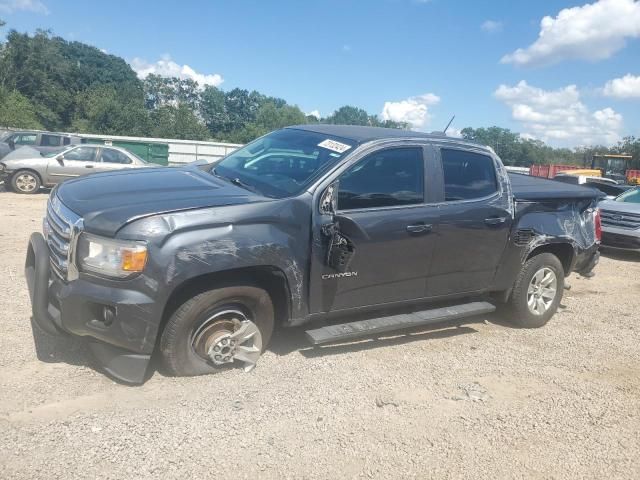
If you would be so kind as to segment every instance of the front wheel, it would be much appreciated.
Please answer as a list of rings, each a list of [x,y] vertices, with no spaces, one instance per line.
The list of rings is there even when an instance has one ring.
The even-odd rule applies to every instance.
[[[39,175],[29,170],[20,170],[13,175],[11,181],[11,186],[14,192],[22,194],[33,194],[38,192],[41,186],[41,181]]]
[[[169,319],[161,336],[160,349],[165,365],[171,374],[178,376],[192,376],[213,373],[220,369],[234,364],[242,366],[247,371],[253,369],[260,356],[268,344],[273,331],[274,321],[274,310],[272,302],[267,292],[252,285],[214,289],[199,294],[181,304]]]
[[[555,313],[562,299],[564,287],[564,270],[560,261],[555,255],[548,253],[542,253],[531,258],[525,263],[515,283],[509,302],[509,311],[510,321],[523,328],[536,328],[544,326]]]

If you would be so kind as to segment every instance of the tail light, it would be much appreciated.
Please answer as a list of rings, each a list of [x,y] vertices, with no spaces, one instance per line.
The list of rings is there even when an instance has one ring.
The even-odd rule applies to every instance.
[[[600,209],[596,207],[595,212],[594,220],[595,228],[595,235],[598,242],[600,242],[602,238],[602,231],[601,216]]]

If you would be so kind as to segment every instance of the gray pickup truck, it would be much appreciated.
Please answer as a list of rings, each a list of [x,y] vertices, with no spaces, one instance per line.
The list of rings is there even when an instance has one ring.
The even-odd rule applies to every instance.
[[[277,326],[297,326],[319,319],[330,323],[306,331],[311,344],[332,342],[491,312],[498,305],[508,306],[508,319],[520,327],[541,327],[552,317],[561,301],[565,277],[574,272],[589,274],[598,260],[600,221],[596,204],[601,194],[595,190],[519,175],[508,175],[496,154],[487,147],[445,136],[367,127],[314,125],[285,128],[258,139],[215,164],[170,169],[154,168],[97,174],[63,183],[51,192],[42,234],[33,233],[28,246],[25,271],[31,297],[34,326],[53,334],[84,336],[103,369],[118,380],[134,383],[143,382],[151,355],[157,352],[168,372],[177,375],[207,374],[236,364],[252,370]]]

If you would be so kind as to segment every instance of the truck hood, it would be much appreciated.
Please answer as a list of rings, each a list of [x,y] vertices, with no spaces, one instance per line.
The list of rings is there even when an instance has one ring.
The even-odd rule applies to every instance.
[[[621,202],[609,200],[604,200],[599,203],[598,206],[601,210],[612,211],[624,213],[631,213],[640,214],[640,204],[636,203],[626,202]]]
[[[120,228],[132,221],[152,215],[201,208],[252,203],[268,199],[217,178],[196,168],[185,167],[179,168],[162,167],[124,170],[111,173],[100,173],[64,182],[54,192],[63,204],[83,218],[85,230],[95,234],[113,237]]]

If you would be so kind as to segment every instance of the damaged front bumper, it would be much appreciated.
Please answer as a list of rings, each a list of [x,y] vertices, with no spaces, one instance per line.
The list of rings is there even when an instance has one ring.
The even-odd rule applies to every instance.
[[[136,290],[98,285],[80,278],[70,282],[65,282],[51,272],[48,247],[42,233],[33,233],[29,241],[25,266],[25,274],[31,299],[33,320],[43,330],[51,335],[69,334],[86,338],[90,349],[104,370],[116,379],[128,383],[142,383],[153,351],[157,327],[157,316],[154,310],[154,299]]]

